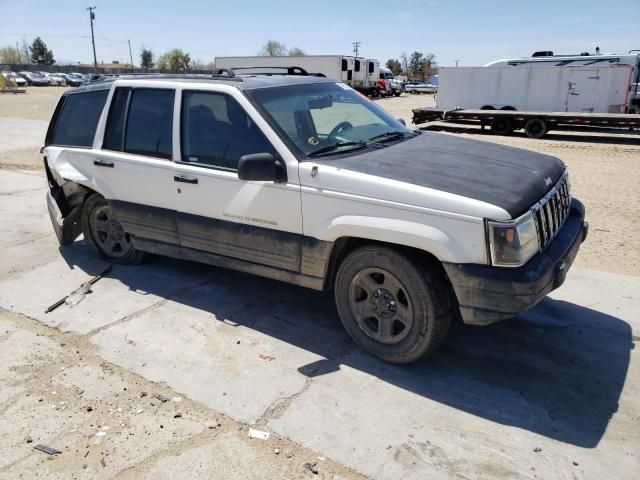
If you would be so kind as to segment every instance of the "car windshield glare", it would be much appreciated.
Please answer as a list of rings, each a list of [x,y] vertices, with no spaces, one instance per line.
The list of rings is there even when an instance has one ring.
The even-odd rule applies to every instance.
[[[301,155],[307,157],[313,152],[313,156],[317,156],[319,152],[336,152],[332,145],[360,145],[369,141],[374,137],[379,137],[391,132],[411,133],[411,131],[373,102],[342,83],[323,82],[319,83],[248,90],[247,94],[265,114],[281,137]],[[358,148],[338,149],[339,153],[357,152]]]

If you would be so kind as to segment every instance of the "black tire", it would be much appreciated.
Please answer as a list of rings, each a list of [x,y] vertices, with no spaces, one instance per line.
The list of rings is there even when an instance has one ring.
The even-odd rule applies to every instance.
[[[493,119],[491,123],[491,133],[498,135],[504,135],[506,136],[511,135],[514,129],[512,120],[510,118],[498,116]]]
[[[85,240],[100,257],[113,263],[126,264],[140,264],[144,259],[145,253],[134,247],[129,234],[125,232],[120,223],[115,216],[108,202],[101,196],[97,194],[92,194],[85,201],[82,214],[82,229]]]
[[[402,91],[401,90],[397,90],[393,92],[393,94],[395,97],[399,97],[402,93]]]
[[[387,362],[399,364],[412,362],[435,350],[446,336],[453,316],[452,296],[445,277],[438,265],[419,261],[389,247],[372,245],[361,247],[348,254],[341,264],[336,276],[334,291],[337,309],[344,328],[357,345],[369,353]]]
[[[528,121],[525,126],[525,133],[527,137],[535,139],[539,139],[543,137],[548,131],[548,127],[545,121],[541,119],[537,118],[533,118]]]

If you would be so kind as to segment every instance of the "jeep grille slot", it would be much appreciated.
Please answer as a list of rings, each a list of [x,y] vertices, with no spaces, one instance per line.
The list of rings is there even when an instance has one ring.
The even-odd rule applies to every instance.
[[[545,249],[553,239],[564,223],[569,213],[571,202],[571,198],[568,181],[568,176],[566,171],[551,190],[536,204],[531,208],[534,214],[540,248],[541,251]]]

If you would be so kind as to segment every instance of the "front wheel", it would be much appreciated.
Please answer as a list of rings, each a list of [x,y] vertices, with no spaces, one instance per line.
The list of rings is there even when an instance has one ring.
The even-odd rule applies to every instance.
[[[335,299],[341,322],[355,343],[369,353],[388,362],[400,364],[412,362],[436,349],[446,336],[452,317],[451,294],[443,274],[435,263],[431,265],[418,261],[392,248],[379,246],[366,246],[351,252],[343,261],[338,271],[335,283]]]
[[[114,214],[108,202],[101,195],[93,194],[85,202],[82,217],[82,226],[84,237],[91,247],[97,252],[99,256],[111,262],[125,264],[139,264],[144,258],[144,252],[136,249],[133,245],[130,234],[126,232]]]

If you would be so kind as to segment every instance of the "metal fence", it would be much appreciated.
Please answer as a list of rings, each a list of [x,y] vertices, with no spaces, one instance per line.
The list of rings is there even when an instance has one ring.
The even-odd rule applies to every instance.
[[[191,69],[186,71],[176,72],[165,70],[161,71],[157,69],[151,69],[147,70],[137,67],[132,68],[124,65],[120,66],[114,66],[104,67],[98,66],[97,70],[92,66],[64,65],[44,65],[22,64],[0,64],[0,70],[8,70],[16,72],[23,71],[41,71],[49,73],[71,73],[73,72],[90,74],[94,73],[103,74],[123,74],[166,73],[179,73],[202,74],[211,74],[213,70],[201,70]]]

